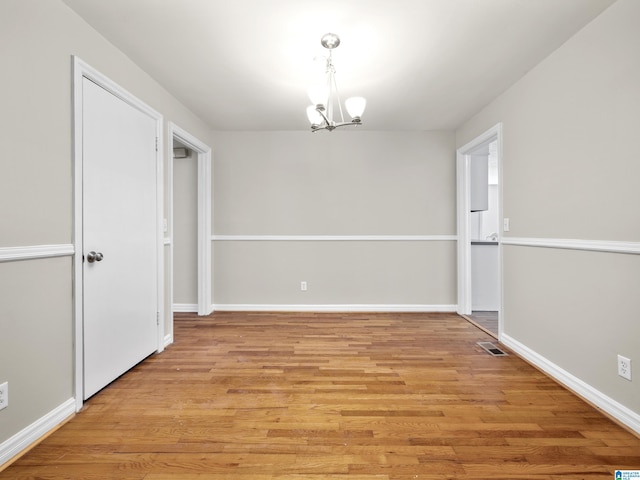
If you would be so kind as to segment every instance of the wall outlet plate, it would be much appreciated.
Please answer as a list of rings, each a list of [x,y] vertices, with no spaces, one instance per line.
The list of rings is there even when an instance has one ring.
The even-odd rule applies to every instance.
[[[5,383],[0,384],[0,411],[8,406],[8,382],[3,382]]]
[[[618,354],[617,358],[618,362],[618,375],[630,381],[631,381],[631,360]]]

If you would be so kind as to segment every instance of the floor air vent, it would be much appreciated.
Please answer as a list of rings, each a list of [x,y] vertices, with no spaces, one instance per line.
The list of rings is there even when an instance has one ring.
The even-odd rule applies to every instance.
[[[478,342],[477,344],[486,351],[493,356],[506,356],[509,355],[491,342]]]

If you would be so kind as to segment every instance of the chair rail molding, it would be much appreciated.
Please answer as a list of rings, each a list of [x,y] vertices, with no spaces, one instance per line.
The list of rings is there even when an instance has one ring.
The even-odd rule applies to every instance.
[[[457,235],[212,235],[212,241],[385,241],[389,242],[398,241],[457,241]]]
[[[25,260],[47,258],[66,256],[73,256],[75,253],[74,245],[70,244],[56,244],[52,245],[40,245],[26,246],[4,247],[0,247],[0,262],[4,262]]]
[[[635,254],[640,254],[640,242],[631,242],[600,240],[568,239],[542,238],[518,237],[503,237],[501,241],[503,245],[523,246],[532,247],[579,250],[614,253]]]

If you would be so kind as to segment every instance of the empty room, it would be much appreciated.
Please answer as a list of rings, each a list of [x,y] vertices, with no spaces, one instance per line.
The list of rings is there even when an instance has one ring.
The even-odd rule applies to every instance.
[[[640,129],[640,3],[636,0],[303,0],[0,0],[1,121],[0,194],[0,479],[379,479],[640,479],[640,159],[637,146]]]

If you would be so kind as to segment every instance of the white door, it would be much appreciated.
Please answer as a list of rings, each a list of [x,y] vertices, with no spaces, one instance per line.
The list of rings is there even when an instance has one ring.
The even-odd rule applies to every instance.
[[[91,396],[156,350],[158,341],[157,302],[156,173],[156,121],[89,80],[83,77],[82,134],[83,242],[84,400]]]

